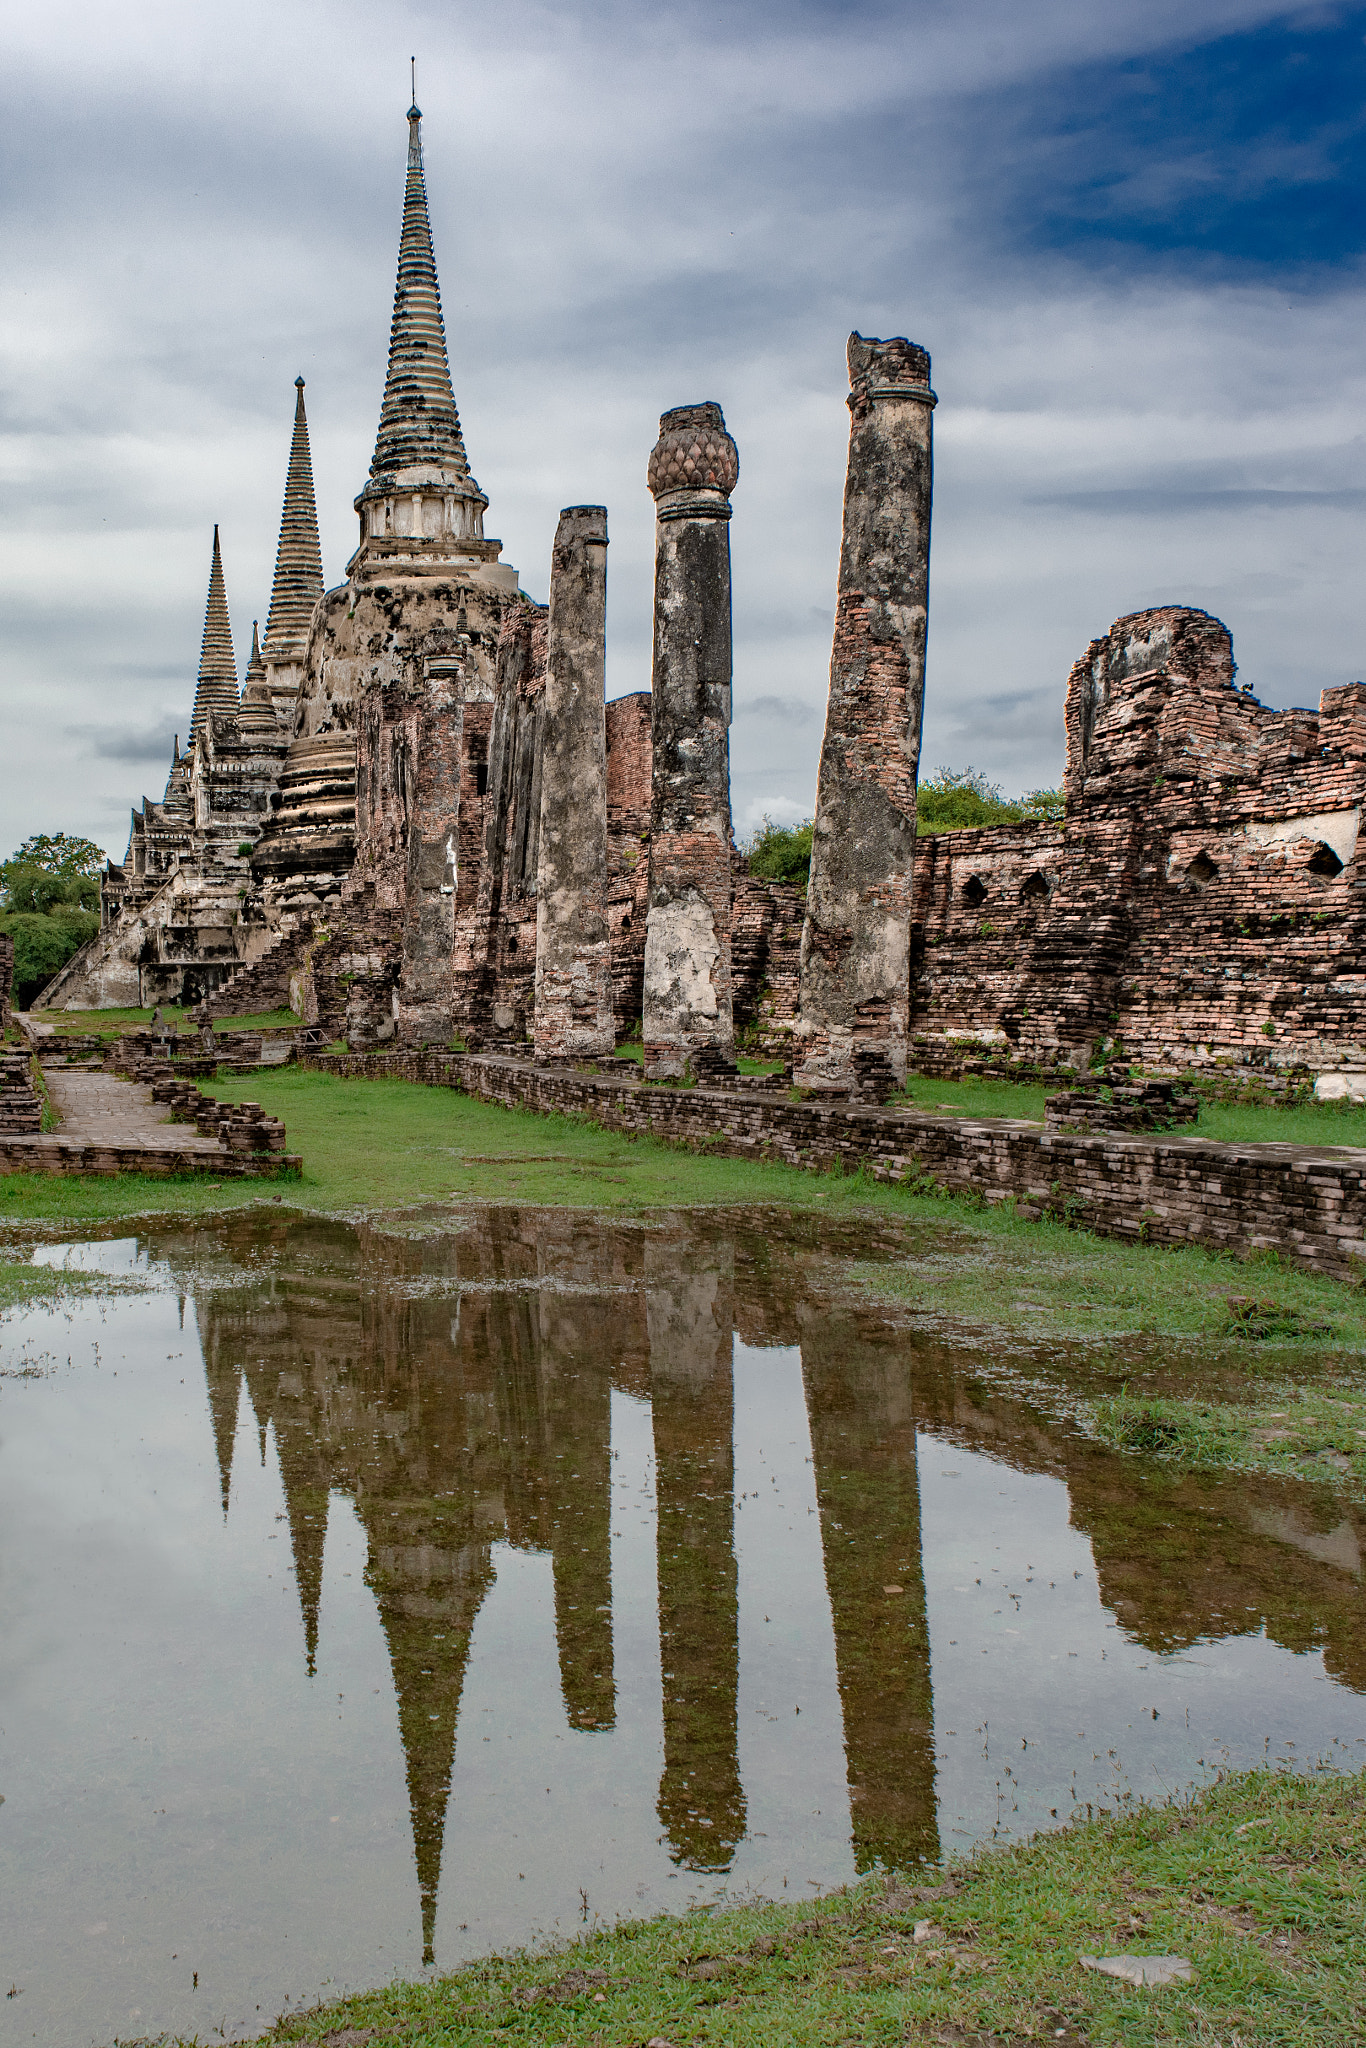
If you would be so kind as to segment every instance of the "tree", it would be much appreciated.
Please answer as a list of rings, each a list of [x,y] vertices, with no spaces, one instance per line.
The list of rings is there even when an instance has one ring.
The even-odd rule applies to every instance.
[[[60,833],[31,835],[7,862],[0,864],[0,875],[12,867],[36,869],[49,874],[71,877],[83,876],[98,877],[105,864],[106,857],[103,849],[87,838]]]
[[[917,821],[920,831],[931,832],[977,828],[1034,819],[1060,819],[1064,813],[1061,790],[1047,789],[1032,791],[1017,799],[1006,798],[1000,786],[989,781],[984,773],[970,766],[962,772],[942,767],[919,783],[917,795]]]
[[[105,862],[104,851],[91,840],[63,833],[31,835],[8,861],[0,863],[0,927],[14,939],[14,1001],[26,1008],[67,961],[99,928],[100,887],[97,877]]]
[[[809,878],[812,849],[813,823],[809,819],[791,827],[782,827],[766,816],[745,847],[749,870],[752,875],[807,887]]]

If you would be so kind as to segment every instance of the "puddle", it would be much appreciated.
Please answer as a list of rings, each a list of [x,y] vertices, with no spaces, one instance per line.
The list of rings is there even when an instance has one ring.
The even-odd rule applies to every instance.
[[[97,2043],[172,2030],[249,2037],[288,2006],[584,1925],[747,1890],[798,1898],[871,1868],[1025,1835],[1083,1810],[1182,1791],[1226,1764],[1366,1755],[1361,1514],[1273,1481],[1186,1476],[1105,1451],[988,1380],[982,1358],[833,1298],[823,1284],[833,1254],[868,1249],[816,1224],[730,1213],[633,1223],[499,1207],[397,1231],[257,1212],[37,1256],[146,1280],[149,1292],[13,1314],[0,1327],[0,1362],[42,1356],[43,1372],[0,1379],[0,1967],[0,2043]]]

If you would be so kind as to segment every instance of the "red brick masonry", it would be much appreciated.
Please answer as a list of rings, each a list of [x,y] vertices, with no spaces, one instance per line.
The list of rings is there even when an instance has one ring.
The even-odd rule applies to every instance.
[[[1195,1244],[1241,1256],[1268,1249],[1304,1268],[1356,1282],[1366,1260],[1366,1149],[1279,1144],[1225,1145],[1194,1138],[1112,1133],[1064,1134],[1018,1120],[946,1118],[912,1110],[791,1101],[773,1091],[656,1086],[613,1073],[541,1068],[502,1057],[417,1052],[388,1055],[305,1055],[300,1064],[344,1077],[405,1079],[453,1089],[512,1107],[582,1116],[602,1126],[739,1158],[769,1159],[814,1171],[865,1171],[876,1180],[976,1192],[991,1203],[1014,1198],[1025,1216],[1058,1215],[1106,1236],[1165,1245]]]

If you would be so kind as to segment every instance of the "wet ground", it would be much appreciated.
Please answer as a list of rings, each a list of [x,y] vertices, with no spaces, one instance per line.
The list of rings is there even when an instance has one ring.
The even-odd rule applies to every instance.
[[[148,1292],[11,1317],[0,1329],[0,1968],[0,2041],[74,2045],[179,2030],[248,2036],[288,2005],[594,1922],[747,1890],[801,1897],[883,1863],[902,1865],[1056,1825],[1074,1810],[1178,1793],[1229,1763],[1366,1759],[1361,1512],[1292,1482],[1188,1476],[1109,1453],[1003,1384],[992,1360],[858,1300],[839,1284],[844,1258],[869,1256],[868,1236],[771,1213],[682,1214],[639,1223],[502,1207],[361,1227],[262,1209],[34,1255],[148,1278]],[[886,1233],[882,1256],[915,1256],[913,1235]]]

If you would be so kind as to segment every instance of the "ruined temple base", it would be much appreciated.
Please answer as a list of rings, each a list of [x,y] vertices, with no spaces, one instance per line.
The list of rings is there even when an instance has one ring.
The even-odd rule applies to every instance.
[[[1269,1249],[1305,1269],[1357,1283],[1366,1269],[1366,1149],[1280,1144],[1234,1145],[1137,1133],[1062,1134],[1025,1120],[950,1118],[914,1110],[779,1099],[762,1089],[654,1087],[633,1077],[542,1068],[527,1060],[427,1052],[389,1055],[305,1055],[299,1064],[347,1078],[398,1078],[452,1089],[511,1107],[581,1116],[608,1128],[705,1148],[710,1155],[772,1161],[813,1171],[865,1172],[877,1181],[977,1194],[989,1202],[1015,1200],[1023,1217],[1058,1216],[1102,1235],[1163,1246],[1196,1245],[1242,1257]]]

